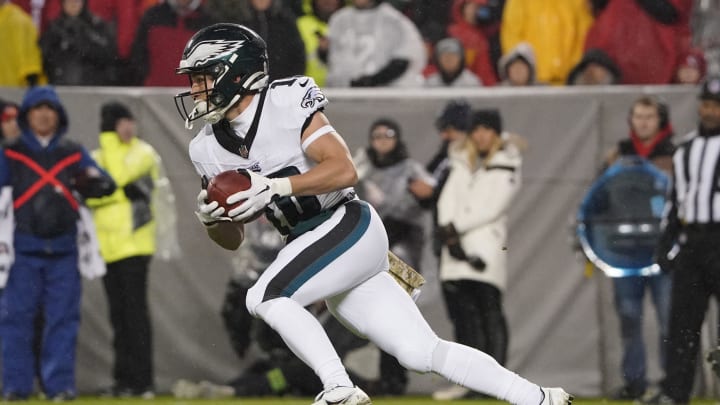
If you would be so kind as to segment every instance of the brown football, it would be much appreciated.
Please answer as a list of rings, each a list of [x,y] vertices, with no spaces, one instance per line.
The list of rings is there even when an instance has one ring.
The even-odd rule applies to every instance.
[[[223,248],[229,250],[236,250],[241,244],[244,239],[244,225],[240,222],[219,222],[208,229],[208,234],[213,241]]]
[[[217,201],[219,205],[225,208],[225,216],[227,216],[227,212],[241,204],[243,200],[234,204],[227,204],[227,198],[232,194],[249,189],[251,186],[251,181],[249,175],[233,170],[229,170],[220,173],[210,179],[207,189],[208,201]]]

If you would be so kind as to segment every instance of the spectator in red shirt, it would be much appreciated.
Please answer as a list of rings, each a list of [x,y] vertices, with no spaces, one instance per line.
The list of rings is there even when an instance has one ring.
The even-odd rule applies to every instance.
[[[172,74],[177,66],[177,61],[187,42],[197,30],[210,25],[216,21],[205,11],[202,0],[168,0],[148,9],[141,19],[131,51],[130,62],[131,85],[159,86],[187,86],[187,79],[180,75]]]
[[[586,36],[585,49],[601,49],[615,61],[622,72],[622,84],[667,84],[673,82],[679,58],[686,52],[690,44],[689,15],[693,4],[693,0],[592,0],[597,18]]]
[[[467,67],[477,76],[485,86],[491,86],[497,83],[498,79],[494,68],[495,63],[491,54],[491,38],[497,39],[499,23],[495,19],[490,17],[486,20],[478,19],[478,10],[487,6],[488,0],[456,0],[453,5],[451,16],[451,23],[448,28],[448,34],[460,40],[465,50],[465,59]]]

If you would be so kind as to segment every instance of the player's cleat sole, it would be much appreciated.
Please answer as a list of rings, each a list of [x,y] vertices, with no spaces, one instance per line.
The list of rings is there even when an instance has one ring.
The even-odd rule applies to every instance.
[[[572,404],[574,397],[565,391],[561,388],[546,388],[542,387],[541,390],[543,394],[543,398],[540,405],[568,405]]]
[[[357,387],[343,387],[339,386],[322,392],[316,396],[315,401],[312,405],[371,405],[372,403],[368,395],[361,389]]]

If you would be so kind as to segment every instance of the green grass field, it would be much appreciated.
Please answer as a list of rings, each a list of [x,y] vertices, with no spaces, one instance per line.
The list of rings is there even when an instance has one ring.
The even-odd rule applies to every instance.
[[[108,399],[93,397],[81,397],[70,403],[85,404],[124,405],[147,405],[151,404],[166,405],[216,404],[225,405],[269,405],[273,404],[292,405],[310,405],[313,400],[309,398],[275,398],[267,399],[251,398],[220,400],[180,400],[169,397],[159,397],[153,400],[131,399]],[[373,405],[441,405],[445,404],[482,405],[499,405],[508,403],[499,401],[485,400],[466,400],[442,402],[433,400],[427,397],[408,397],[394,398],[373,398]],[[582,398],[574,400],[573,405],[597,405],[601,404],[624,405],[632,405],[632,402],[619,402],[602,399],[589,399]],[[699,399],[691,401],[693,405],[717,405],[719,401]],[[19,403],[21,404],[34,405],[46,405],[51,402],[44,400],[33,400]]]

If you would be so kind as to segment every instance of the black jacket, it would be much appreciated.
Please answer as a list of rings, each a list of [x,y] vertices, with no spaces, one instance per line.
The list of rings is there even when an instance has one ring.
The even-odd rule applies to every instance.
[[[109,24],[85,10],[79,16],[73,17],[62,15],[51,22],[48,28],[42,35],[40,39],[44,67],[50,83],[56,85],[113,85],[116,79],[116,73],[115,69],[117,56],[116,42],[114,34]]]

